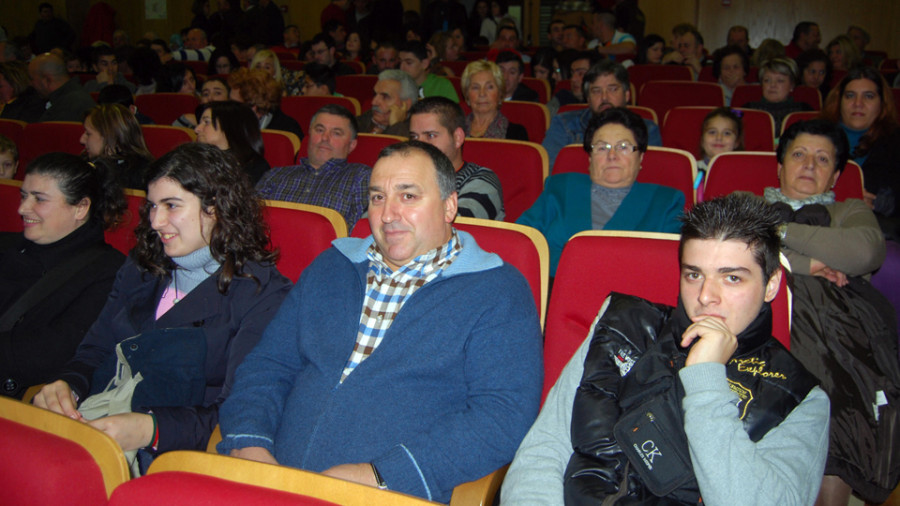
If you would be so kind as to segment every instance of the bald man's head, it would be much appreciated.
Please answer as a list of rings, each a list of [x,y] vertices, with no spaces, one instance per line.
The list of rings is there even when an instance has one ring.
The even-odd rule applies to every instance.
[[[45,98],[68,81],[69,75],[64,60],[55,54],[45,53],[34,58],[30,63],[28,67],[29,74],[33,87]]]

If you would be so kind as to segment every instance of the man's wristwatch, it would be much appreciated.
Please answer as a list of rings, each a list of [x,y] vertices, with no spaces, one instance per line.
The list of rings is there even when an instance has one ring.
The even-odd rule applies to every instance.
[[[385,482],[374,464],[374,463],[369,462],[372,469],[373,474],[375,478],[377,488],[383,490],[387,490],[388,488]]]

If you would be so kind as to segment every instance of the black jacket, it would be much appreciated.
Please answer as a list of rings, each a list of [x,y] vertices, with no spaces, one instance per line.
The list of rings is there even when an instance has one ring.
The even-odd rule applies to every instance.
[[[38,245],[24,238],[23,234],[8,234],[3,237],[7,250],[0,244],[0,314],[13,304],[49,270],[87,248],[99,247],[100,255],[96,261],[81,269],[61,287],[27,311],[10,331],[0,333],[0,394],[19,397],[27,387],[49,381],[74,354],[77,346],[100,312],[112,287],[116,272],[125,260],[124,255],[105,243],[102,226],[89,222],[51,245]]]
[[[700,498],[698,486],[692,472],[686,473],[686,481],[662,498],[652,494],[636,470],[641,464],[628,459],[614,431],[616,424],[656,398],[671,405],[674,420],[668,420],[673,431],[671,446],[682,449],[685,456],[689,454],[681,416],[681,400],[684,393],[676,374],[683,366],[688,351],[679,347],[680,336],[691,323],[680,304],[677,308],[654,304],[640,298],[612,293],[609,308],[596,326],[585,364],[581,383],[576,393],[572,416],[572,442],[574,451],[565,473],[565,504],[598,504],[598,498],[622,495],[621,504],[696,504]],[[733,387],[746,391],[738,405],[745,430],[753,441],[757,441],[778,424],[801,402],[816,384],[816,379],[771,336],[771,309],[767,303],[758,317],[738,337],[738,348],[726,367],[726,374]],[[768,371],[777,371],[788,378],[769,379],[766,375],[748,371],[756,361],[765,361]]]

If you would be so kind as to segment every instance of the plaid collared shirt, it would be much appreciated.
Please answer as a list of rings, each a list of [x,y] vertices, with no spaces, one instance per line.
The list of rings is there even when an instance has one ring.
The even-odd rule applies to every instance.
[[[369,265],[367,275],[366,295],[360,318],[357,340],[342,374],[341,382],[378,347],[405,302],[420,288],[435,278],[455,260],[461,250],[461,246],[454,228],[450,240],[442,246],[419,256],[396,271],[392,271],[384,261],[374,242],[368,250]]]
[[[348,163],[346,159],[331,159],[315,170],[309,163],[308,158],[302,158],[299,165],[274,168],[266,172],[256,186],[258,192],[261,198],[314,205],[336,210],[343,216],[350,231],[367,210],[368,204],[368,188],[371,170],[368,166],[357,163]]]

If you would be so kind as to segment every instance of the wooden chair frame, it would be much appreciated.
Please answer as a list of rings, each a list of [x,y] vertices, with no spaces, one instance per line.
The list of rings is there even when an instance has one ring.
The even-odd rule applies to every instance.
[[[108,498],[119,484],[130,480],[130,471],[122,449],[116,441],[104,433],[84,423],[10,398],[0,397],[0,415],[4,418],[44,432],[52,434],[73,442],[84,448],[93,458],[100,468]],[[13,458],[11,455],[4,458]]]

